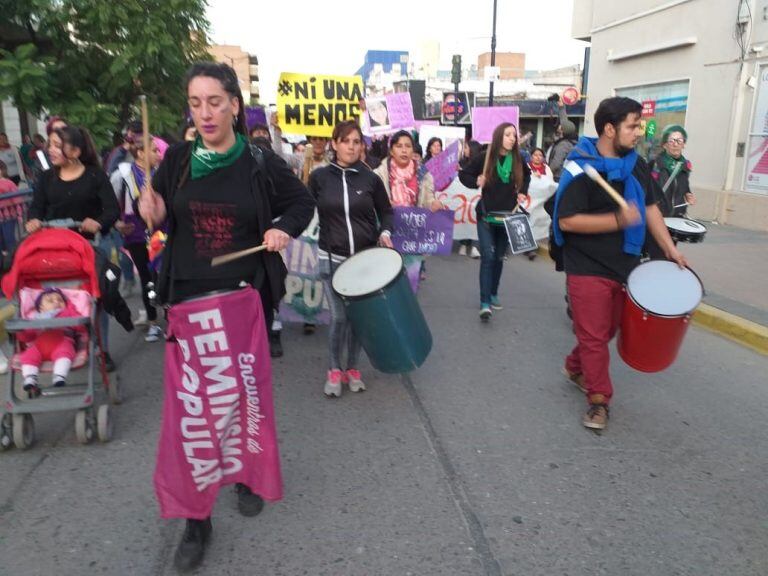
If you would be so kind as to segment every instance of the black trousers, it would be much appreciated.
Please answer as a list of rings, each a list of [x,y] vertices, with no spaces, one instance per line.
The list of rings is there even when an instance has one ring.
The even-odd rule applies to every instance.
[[[157,318],[157,312],[154,306],[150,302],[148,285],[153,281],[153,275],[149,268],[149,254],[145,243],[134,243],[125,245],[138,271],[140,279],[142,291],[142,300],[147,313],[148,320],[154,322]]]

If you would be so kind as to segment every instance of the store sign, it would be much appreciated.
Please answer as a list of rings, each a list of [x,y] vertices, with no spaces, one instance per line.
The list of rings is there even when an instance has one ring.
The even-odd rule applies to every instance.
[[[642,107],[641,118],[649,118],[655,116],[656,101],[652,100],[647,100],[642,102]]]

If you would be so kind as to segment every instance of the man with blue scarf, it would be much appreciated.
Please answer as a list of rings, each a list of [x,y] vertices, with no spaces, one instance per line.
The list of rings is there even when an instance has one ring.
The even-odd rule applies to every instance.
[[[668,232],[657,204],[661,199],[661,191],[653,180],[646,162],[633,151],[640,133],[641,104],[629,98],[613,97],[602,101],[593,117],[598,139],[582,137],[568,157],[555,198],[553,217],[554,242],[562,248],[563,263],[577,344],[565,361],[565,374],[586,394],[589,407],[583,419],[584,426],[591,429],[605,429],[608,418],[608,408],[613,392],[609,371],[610,352],[607,346],[618,330],[624,301],[622,288],[630,272],[639,262],[647,230],[661,248],[666,258],[684,267],[686,260],[677,250]],[[627,200],[628,208],[619,208],[612,198],[582,171],[586,163],[594,168]]]

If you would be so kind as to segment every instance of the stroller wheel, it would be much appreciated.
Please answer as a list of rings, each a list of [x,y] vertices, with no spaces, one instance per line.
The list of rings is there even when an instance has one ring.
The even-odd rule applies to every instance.
[[[24,450],[32,446],[35,439],[35,432],[34,421],[32,415],[27,413],[23,414],[13,414],[13,438],[15,446],[19,449]]]
[[[75,432],[77,440],[82,444],[88,444],[93,440],[94,434],[94,428],[92,418],[91,409],[82,409],[77,412],[75,419]]]
[[[123,400],[121,387],[120,382],[119,375],[113,374],[109,379],[108,390],[108,394],[110,402],[114,405],[118,405],[122,403]]]
[[[107,442],[111,440],[113,433],[114,423],[110,413],[110,408],[108,404],[103,404],[98,408],[97,417],[97,433],[98,437],[101,442]]]
[[[12,423],[12,418],[11,414],[4,414],[0,420],[0,451],[4,451],[9,449],[13,446]]]

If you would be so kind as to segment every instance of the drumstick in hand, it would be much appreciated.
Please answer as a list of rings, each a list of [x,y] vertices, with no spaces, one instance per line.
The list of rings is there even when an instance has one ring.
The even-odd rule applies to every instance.
[[[622,209],[627,209],[628,205],[624,198],[599,174],[595,168],[588,164],[584,164],[583,169],[588,177],[601,186]]]
[[[151,157],[150,142],[149,123],[147,101],[146,95],[140,95],[142,122],[142,135],[144,154],[144,171],[145,185],[144,190],[148,193],[152,194],[151,171]],[[151,222],[147,222],[147,227],[151,235],[153,231],[153,227]]]
[[[240,251],[230,253],[215,257],[211,261],[211,266],[215,267],[264,250],[268,247],[265,243],[261,245]]]

